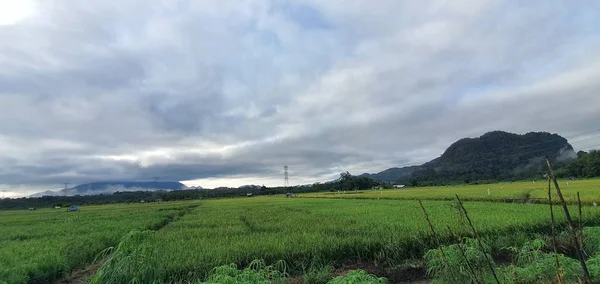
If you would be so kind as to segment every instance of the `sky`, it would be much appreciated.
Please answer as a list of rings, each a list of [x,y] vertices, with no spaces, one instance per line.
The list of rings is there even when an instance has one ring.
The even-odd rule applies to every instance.
[[[41,190],[61,188],[64,181],[73,184],[111,180],[179,180],[190,186],[216,187],[252,184],[283,185],[283,165],[289,165],[290,184],[303,184],[334,179],[344,170],[354,174],[378,172],[390,167],[420,164],[437,157],[453,142],[462,137],[476,137],[494,129],[512,132],[548,131],[566,136],[577,151],[600,147],[599,119],[600,115],[600,2],[596,1],[392,0],[365,1],[192,0],[69,0],[0,0],[0,188],[5,196],[20,196]]]

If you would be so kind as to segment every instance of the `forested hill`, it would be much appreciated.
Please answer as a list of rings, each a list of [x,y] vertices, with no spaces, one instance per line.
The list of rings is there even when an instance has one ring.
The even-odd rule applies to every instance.
[[[437,159],[431,162],[431,165],[438,167],[443,166],[457,166],[463,164],[473,164],[482,161],[486,165],[491,164],[486,161],[492,160],[504,165],[501,166],[513,167],[527,165],[532,159],[547,156],[557,157],[562,156],[566,158],[575,158],[576,154],[571,146],[566,139],[557,134],[552,134],[544,132],[533,132],[522,135],[498,131],[494,131],[477,138],[464,138],[454,143]]]
[[[448,181],[467,182],[487,180],[492,181],[533,178],[540,176],[545,172],[544,163],[544,157],[548,155],[553,162],[574,159],[578,157],[567,140],[559,135],[542,132],[534,132],[521,135],[498,131],[494,131],[477,138],[465,138],[454,143],[438,158],[433,161],[422,166],[411,175],[411,183],[442,183]]]
[[[498,131],[493,131],[476,138],[464,138],[450,145],[440,157],[415,168],[406,168],[412,170],[408,176],[406,172],[395,177],[387,175],[383,181],[392,181],[406,183],[410,183],[414,185],[439,184],[455,182],[493,181],[534,178],[544,173],[543,158],[548,155],[553,162],[574,159],[578,156],[566,139],[557,134],[552,134],[544,132],[533,132],[522,135]],[[373,179],[379,179],[380,174],[370,175]]]
[[[419,166],[407,166],[409,167],[396,168],[396,167],[388,169],[379,173],[373,174],[364,173],[359,177],[368,177],[373,179],[377,181],[386,182],[395,182],[402,179],[406,179],[410,178],[413,171],[419,168]]]

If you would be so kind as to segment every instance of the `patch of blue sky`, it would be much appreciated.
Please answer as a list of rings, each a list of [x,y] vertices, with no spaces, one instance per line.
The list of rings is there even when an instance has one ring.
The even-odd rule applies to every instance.
[[[308,30],[327,30],[333,28],[333,24],[318,10],[308,5],[300,4],[286,3],[282,5],[274,5],[273,11],[280,12],[293,22],[302,28]]]

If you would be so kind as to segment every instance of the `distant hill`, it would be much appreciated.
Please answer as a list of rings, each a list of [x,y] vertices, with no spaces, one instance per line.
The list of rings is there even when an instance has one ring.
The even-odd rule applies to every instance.
[[[410,166],[406,167],[398,168],[396,167],[390,168],[383,171],[375,174],[371,174],[365,173],[359,176],[364,177],[368,177],[373,179],[377,181],[388,182],[396,182],[400,180],[409,178],[414,171],[420,167],[418,166]]]
[[[183,184],[177,181],[156,181],[158,182],[150,181],[146,182],[126,181],[115,181],[113,182],[96,182],[78,185],[72,188],[64,189],[56,191],[46,191],[30,195],[30,197],[53,196],[63,196],[86,195],[108,194],[116,192],[131,191],[148,191],[165,190],[169,191],[186,189],[187,187]]]
[[[533,178],[545,172],[543,160],[548,155],[553,162],[574,159],[578,156],[566,139],[559,135],[545,132],[533,132],[521,135],[500,131],[493,131],[476,138],[467,138],[461,139],[449,146],[441,156],[431,161],[419,166],[400,168],[392,168],[376,174],[366,175],[376,180],[392,182],[422,184],[438,184],[450,182],[468,182],[488,180],[493,181]]]

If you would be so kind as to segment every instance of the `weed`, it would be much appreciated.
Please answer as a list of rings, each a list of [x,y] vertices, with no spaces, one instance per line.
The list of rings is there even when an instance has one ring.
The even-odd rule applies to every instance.
[[[387,279],[382,277],[378,277],[374,275],[369,274],[363,270],[354,270],[347,273],[346,275],[337,277],[328,282],[328,284],[352,284],[356,283],[367,284],[372,284],[387,283]]]
[[[331,278],[331,274],[333,270],[333,267],[329,266],[324,266],[320,267],[314,267],[303,273],[303,279],[305,284],[324,284],[328,282]]]

